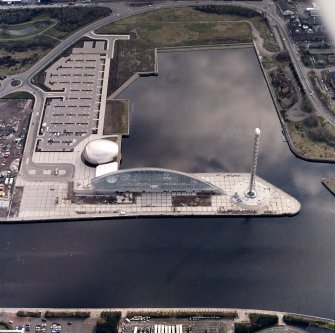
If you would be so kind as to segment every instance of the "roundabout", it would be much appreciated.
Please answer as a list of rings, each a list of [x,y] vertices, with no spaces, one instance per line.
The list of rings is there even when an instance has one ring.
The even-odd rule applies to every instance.
[[[22,81],[18,79],[12,79],[10,83],[11,86],[16,87],[20,87],[22,85]]]

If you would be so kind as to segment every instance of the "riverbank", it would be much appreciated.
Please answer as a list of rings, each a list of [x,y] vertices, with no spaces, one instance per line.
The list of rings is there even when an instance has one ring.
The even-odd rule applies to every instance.
[[[335,196],[335,179],[333,178],[322,178],[322,181],[321,181],[324,186]]]
[[[103,313],[110,313],[119,314],[118,328],[124,331],[131,325],[139,326],[143,322],[149,322],[152,326],[157,320],[162,319],[166,320],[173,325],[186,319],[190,325],[195,326],[201,324],[205,319],[207,323],[211,320],[215,321],[222,320],[230,322],[232,331],[236,331],[236,327],[250,323],[256,318],[273,318],[275,324],[264,327],[294,325],[303,324],[333,330],[335,320],[300,314],[275,311],[233,308],[98,308],[72,309],[50,308],[1,308],[0,321],[14,325],[18,325],[27,322],[37,322],[41,320],[40,318],[48,318],[61,322],[63,318],[65,321],[74,320],[77,328],[84,324],[86,328],[90,326],[93,330],[96,324],[100,319]],[[21,315],[26,313],[31,315],[29,318]],[[72,314],[77,314],[77,316],[71,316]],[[52,313],[52,318],[48,315]],[[81,314],[86,314],[82,318]],[[42,320],[47,323],[47,320]]]
[[[270,71],[276,68],[276,66],[265,69],[256,43],[253,43],[258,57],[259,63],[270,94],[274,105],[283,130],[284,136],[292,153],[299,158],[310,162],[333,163],[335,162],[335,157],[327,157],[327,155],[334,155],[335,151],[332,146],[331,146],[326,143],[321,143],[310,139],[307,134],[300,132],[303,131],[307,131],[308,129],[304,121],[293,122],[288,120],[286,115],[290,109],[283,109],[279,103],[277,95],[274,88],[271,83],[271,80],[269,76]],[[314,127],[320,126],[322,129],[327,126],[318,118],[322,117],[316,117],[316,111],[312,113],[305,113],[303,117],[307,118],[313,116],[317,119],[317,123]],[[301,96],[297,99],[303,99],[302,95]],[[293,107],[297,103],[294,103]],[[319,126],[319,122],[322,124]]]
[[[244,194],[248,186],[250,177],[248,173],[239,174],[225,173],[203,173],[189,175],[209,183],[220,189],[220,193],[206,195],[193,193],[171,192],[152,192],[134,193],[130,192],[100,197],[84,193],[71,193],[68,183],[53,183],[47,182],[39,183],[27,181],[21,178],[17,182],[17,186],[23,186],[23,193],[20,204],[18,212],[2,222],[38,221],[45,221],[102,218],[175,216],[176,217],[189,216],[292,216],[297,214],[301,207],[298,201],[283,191],[257,176],[255,187],[257,194],[255,198],[249,198]]]

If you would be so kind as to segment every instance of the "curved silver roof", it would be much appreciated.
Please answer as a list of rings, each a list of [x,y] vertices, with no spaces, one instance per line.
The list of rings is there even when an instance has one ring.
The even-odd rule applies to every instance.
[[[105,164],[111,162],[115,160],[118,154],[119,150],[118,144],[110,140],[102,139],[97,139],[87,143],[83,151],[83,158],[89,163],[93,165]]]
[[[91,183],[96,194],[110,194],[118,192],[180,192],[213,193],[223,193],[222,189],[204,180],[193,175],[178,171],[158,168],[136,168],[132,169],[127,169],[109,173],[93,179]]]

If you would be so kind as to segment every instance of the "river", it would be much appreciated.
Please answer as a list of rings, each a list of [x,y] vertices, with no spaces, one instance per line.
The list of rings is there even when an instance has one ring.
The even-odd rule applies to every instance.
[[[302,204],[302,211],[296,217],[266,218],[165,218],[129,219],[12,225],[0,225],[0,263],[2,268],[0,278],[0,306],[5,307],[236,307],[289,311],[334,318],[335,291],[335,228],[334,197],[321,185],[321,177],[334,175],[334,165],[308,162],[296,158],[282,139],[280,124],[259,66],[254,49],[240,49],[163,53],[159,55],[159,76],[138,79],[119,98],[130,98],[131,110],[130,138],[123,140],[123,167],[151,166],[172,168],[192,172],[248,172],[251,164],[254,129],[260,125],[261,135],[258,175],[296,197]]]

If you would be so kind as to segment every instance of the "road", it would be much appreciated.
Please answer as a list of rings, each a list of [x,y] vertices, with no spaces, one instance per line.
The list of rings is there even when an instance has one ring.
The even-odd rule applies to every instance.
[[[31,83],[31,79],[42,70],[62,52],[67,48],[78,40],[84,35],[105,25],[130,16],[159,9],[175,7],[183,7],[206,4],[227,4],[223,1],[181,1],[175,2],[167,1],[146,6],[136,7],[131,7],[122,2],[118,2],[104,3],[103,5],[112,9],[112,14],[106,17],[92,23],[80,29],[61,42],[52,50],[29,69],[22,73],[7,77],[2,83],[0,90],[0,98],[18,90],[18,88],[11,86],[11,82],[14,78],[22,82],[19,90],[31,92],[35,97],[35,103],[31,122],[24,153],[24,158],[20,172],[22,176],[28,179],[49,180],[57,179],[67,180],[71,179],[74,173],[74,166],[70,164],[61,164],[39,165],[32,163],[32,157],[36,142],[35,143],[42,116],[42,110],[44,103],[45,95],[42,90]],[[284,20],[278,16],[275,6],[271,0],[264,0],[258,3],[252,2],[241,2],[237,1],[233,4],[255,9],[258,11],[265,11],[271,25],[276,27],[282,37],[282,42],[290,54],[291,58],[303,87],[307,94],[312,91],[308,76],[308,70],[302,64],[296,52],[293,48],[292,42],[286,30],[286,24]],[[322,105],[317,99],[315,95],[312,95],[311,102],[318,113],[333,123],[335,119],[333,114]],[[58,176],[42,174],[46,167],[53,169],[58,168],[64,170],[64,174]],[[31,168],[37,170],[35,175],[28,173]]]
[[[329,121],[333,123],[335,122],[335,115],[330,111],[320,102],[315,93],[312,85],[309,79],[308,74],[310,69],[304,66],[302,62],[298,52],[295,48],[295,44],[288,32],[286,28],[286,23],[284,19],[277,14],[276,8],[274,4],[271,4],[271,0],[266,0],[269,4],[266,12],[270,23],[272,26],[276,26],[280,33],[282,38],[282,42],[289,53],[293,64],[296,69],[297,74],[305,92],[306,92],[307,97],[312,96],[309,98],[316,112],[322,116]]]

